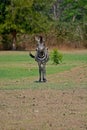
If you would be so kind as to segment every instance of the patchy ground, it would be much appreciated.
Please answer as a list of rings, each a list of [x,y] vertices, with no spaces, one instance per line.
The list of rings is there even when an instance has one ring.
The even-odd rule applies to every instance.
[[[87,90],[83,89],[62,90],[55,90],[51,89],[45,90],[32,90],[28,89],[30,90],[13,90],[15,91],[9,90],[1,90],[0,93],[0,130],[87,130]]]
[[[46,83],[34,83],[34,82],[37,78],[38,77],[33,77],[17,80],[8,80],[8,83],[3,80],[0,84],[0,89],[1,87],[0,94],[0,130],[87,130],[87,64],[84,64],[84,63],[79,66],[77,66],[68,71],[62,72],[57,74],[47,75],[48,82]],[[29,87],[25,89],[18,88],[11,90],[11,87],[15,85],[19,87],[20,85],[25,86],[29,85],[34,86],[33,89],[29,88]],[[5,89],[8,88],[8,90]]]

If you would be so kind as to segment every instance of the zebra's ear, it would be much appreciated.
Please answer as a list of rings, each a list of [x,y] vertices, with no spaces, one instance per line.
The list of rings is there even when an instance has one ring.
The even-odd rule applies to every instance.
[[[39,37],[35,37],[35,40],[38,42],[40,42],[40,38]]]
[[[43,38],[43,42],[45,42],[45,38]]]

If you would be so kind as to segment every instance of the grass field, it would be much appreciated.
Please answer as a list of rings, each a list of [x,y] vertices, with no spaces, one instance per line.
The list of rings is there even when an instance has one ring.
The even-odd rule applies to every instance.
[[[38,69],[37,62],[35,62],[30,56],[29,58],[28,52],[24,52],[8,51],[1,51],[0,54],[0,89],[15,89],[38,88],[60,88],[85,87],[87,86],[87,72],[86,74],[87,68],[87,54],[86,50],[84,51],[75,51],[69,52],[71,51],[65,52],[61,52],[63,55],[63,59],[62,63],[58,65],[54,65],[51,60],[47,63],[47,80],[48,80],[46,84],[41,84],[34,82],[38,80]],[[77,79],[82,75],[80,73],[84,74],[82,76],[82,81],[81,79]],[[77,85],[77,83],[76,79],[80,81]],[[75,75],[76,77],[74,81],[74,79]],[[76,71],[75,73],[72,71]],[[70,77],[71,75],[71,79]]]
[[[38,67],[36,62],[28,56],[28,52],[5,51],[1,51],[0,54],[0,130],[87,130],[87,51],[85,50],[77,51],[73,50],[75,51],[68,51],[66,52],[62,51],[63,55],[63,61],[62,63],[58,65],[54,65],[51,60],[47,63],[47,82],[45,83],[37,83],[38,77]]]

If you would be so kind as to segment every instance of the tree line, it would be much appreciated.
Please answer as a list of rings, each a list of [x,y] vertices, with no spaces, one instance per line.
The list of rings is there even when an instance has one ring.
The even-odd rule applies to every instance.
[[[32,36],[37,35],[39,34],[44,35],[48,38],[48,41],[49,45],[54,45],[54,44],[59,46],[66,45],[71,46],[78,47],[82,46],[87,47],[87,0],[25,0],[0,0],[0,46],[2,46],[4,50],[5,49],[17,49],[17,47],[21,38],[19,37],[22,37],[22,45],[23,43],[23,39],[27,39],[25,37],[29,36],[30,40],[32,37]]]

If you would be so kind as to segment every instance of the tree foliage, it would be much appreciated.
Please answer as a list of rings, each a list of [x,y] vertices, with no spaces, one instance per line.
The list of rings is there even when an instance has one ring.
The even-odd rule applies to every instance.
[[[51,4],[47,1],[43,0],[45,1],[39,0],[29,0],[31,1],[27,0],[26,1],[24,0],[1,0],[0,3],[0,32],[2,35],[11,33],[13,37],[12,44],[15,44],[16,47],[16,35],[18,32],[23,33],[27,33],[32,34],[36,33],[45,32],[49,29],[50,24],[49,23],[48,12],[46,15],[46,13],[49,9],[50,5]],[[45,6],[48,5],[48,2],[49,4],[49,6]]]
[[[15,44],[16,46],[16,37],[17,33],[38,34],[36,33],[48,33],[48,35],[51,31],[54,32],[57,39],[62,42],[67,41],[65,42],[71,41],[69,42],[85,41],[86,44],[87,38],[87,0],[25,0],[0,0],[0,34],[3,35],[12,35],[12,44],[9,45],[11,45]]]
[[[87,12],[87,1],[85,0],[70,0],[64,1],[66,0],[59,1],[61,0],[56,0],[56,11],[55,9],[56,18],[55,27],[57,35],[58,40],[61,39],[63,40],[61,41],[67,41],[65,42],[69,41],[73,43],[80,42],[85,42],[83,41],[87,40],[87,14],[86,16]]]

